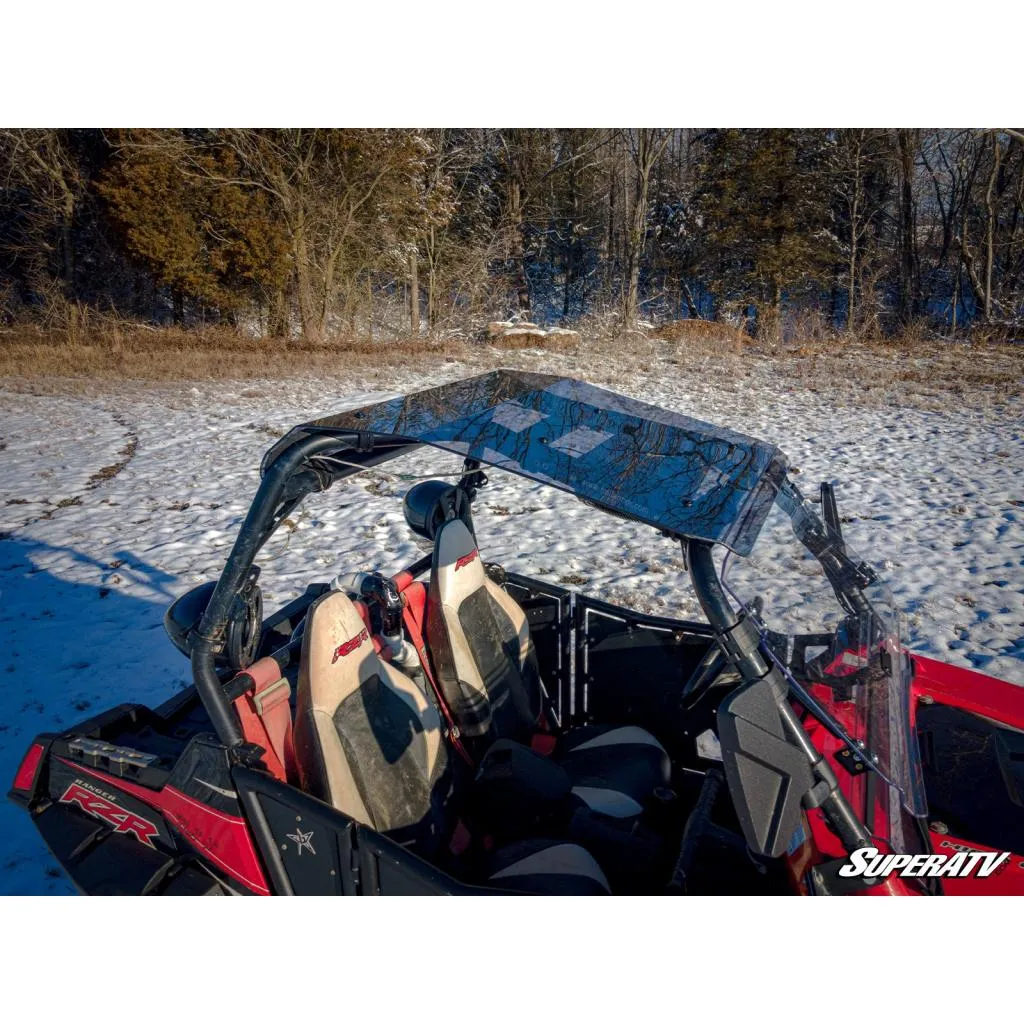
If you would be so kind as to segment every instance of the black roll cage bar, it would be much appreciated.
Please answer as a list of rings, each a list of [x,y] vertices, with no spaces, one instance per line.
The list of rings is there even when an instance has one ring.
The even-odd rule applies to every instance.
[[[396,435],[381,435],[358,431],[343,432],[316,430],[306,434],[278,452],[272,461],[264,466],[260,486],[240,529],[206,609],[192,637],[191,662],[194,683],[219,738],[229,751],[242,755],[241,760],[250,761],[243,736],[216,670],[215,658],[221,645],[235,599],[248,578],[257,554],[287,516],[308,494],[325,490],[338,480],[391,459],[421,446],[421,442]],[[334,467],[316,460],[316,456],[329,453],[350,455],[346,465]]]
[[[424,446],[424,442],[400,435],[306,427],[295,441],[280,448],[262,468],[262,480],[203,615],[191,638],[191,662],[194,684],[216,732],[235,763],[256,765],[263,751],[246,742],[217,671],[215,658],[222,645],[233,604],[249,575],[258,552],[292,510],[309,494],[326,490],[338,480]],[[742,629],[745,620],[734,612],[719,579],[712,556],[713,543],[692,538],[675,537],[682,543],[692,585],[720,646],[745,680],[754,684],[779,671],[767,662],[759,648],[759,637]],[[866,844],[869,836],[811,741],[787,699],[778,701],[788,737],[802,750],[830,791],[820,805],[850,851]],[[331,465],[317,456],[347,454],[344,463]],[[479,470],[480,462],[467,458],[467,474]],[[775,685],[782,696],[787,691],[780,675]]]

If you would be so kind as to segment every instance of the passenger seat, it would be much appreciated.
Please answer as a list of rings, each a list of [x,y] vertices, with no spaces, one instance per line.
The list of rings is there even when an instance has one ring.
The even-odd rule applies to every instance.
[[[512,740],[530,747],[541,728],[543,692],[526,614],[513,598],[486,575],[474,536],[462,519],[452,518],[437,527],[427,601],[426,637],[437,680],[466,747],[475,747],[479,758],[496,740]],[[569,776],[574,797],[593,811],[618,819],[637,818],[657,788],[669,784],[671,768],[669,756],[654,735],[635,725],[588,725],[555,737],[551,756]]]
[[[379,656],[355,604],[342,592],[330,592],[316,601],[308,612],[299,672],[295,730],[295,753],[302,787],[351,818],[399,842],[429,861],[445,860],[455,825],[456,792],[437,711],[411,679]],[[465,880],[493,888],[543,894],[610,895],[607,879],[590,853],[576,844],[545,839],[527,839],[499,848],[478,861],[465,861]]]

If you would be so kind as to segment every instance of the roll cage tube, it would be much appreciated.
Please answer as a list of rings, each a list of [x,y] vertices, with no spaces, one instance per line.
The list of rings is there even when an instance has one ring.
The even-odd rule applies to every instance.
[[[766,679],[773,691],[787,738],[805,754],[816,782],[824,785],[825,794],[816,805],[820,807],[848,852],[871,845],[869,832],[839,788],[837,780],[826,760],[813,745],[788,699],[788,685],[776,666],[765,660],[760,650],[760,634],[754,629],[746,629],[729,602],[717,574],[712,555],[713,544],[689,538],[683,544],[694,590],[714,632],[717,641],[729,660],[745,681],[752,684]]]
[[[876,572],[865,562],[854,562],[848,554],[840,529],[834,495],[830,489],[824,490],[822,499],[825,512],[825,521],[808,512],[801,492],[788,478],[784,478],[777,493],[778,504],[790,519],[795,536],[820,564],[837,598],[844,610],[853,615],[869,615],[874,619],[874,611],[862,592],[864,588],[877,581]]]
[[[395,457],[405,451],[419,446],[417,442],[399,436],[348,431],[308,434],[283,450],[264,469],[262,480],[191,642],[191,664],[194,683],[219,739],[230,749],[242,746],[245,740],[215,668],[215,656],[222,642],[234,601],[248,577],[257,554],[285,517],[311,492],[326,490],[338,479]],[[310,460],[320,453],[353,451],[370,455],[375,444],[389,442],[388,451],[360,460],[360,466],[339,470],[313,464]]]

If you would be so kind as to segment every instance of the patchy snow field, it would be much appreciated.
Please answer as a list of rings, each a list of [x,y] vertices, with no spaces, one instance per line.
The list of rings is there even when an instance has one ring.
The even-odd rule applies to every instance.
[[[162,702],[187,680],[187,665],[161,632],[163,611],[174,597],[217,574],[257,485],[260,455],[286,428],[305,419],[480,372],[476,366],[447,362],[428,374],[406,372],[359,379],[166,385],[86,383],[51,395],[0,389],[0,792],[5,792],[30,739],[40,730],[59,729],[120,701]],[[749,362],[740,379],[666,363],[593,379],[641,399],[775,442],[787,453],[809,495],[823,478],[835,481],[850,544],[885,570],[907,615],[909,644],[914,649],[1024,685],[1024,411],[1019,394],[969,393],[928,407],[901,406],[899,392],[863,407],[848,388],[841,397],[795,385],[766,360]],[[649,611],[700,617],[676,547],[653,531],[606,517],[561,494],[494,472],[474,514],[486,560]],[[456,458],[429,451],[369,471],[309,501],[268,544],[260,559],[268,609],[342,570],[402,567],[423,553],[404,525],[399,499],[414,478],[459,468]],[[0,804],[0,893],[65,893],[71,889],[20,809]],[[525,352],[508,359],[520,367],[582,375],[574,358]]]

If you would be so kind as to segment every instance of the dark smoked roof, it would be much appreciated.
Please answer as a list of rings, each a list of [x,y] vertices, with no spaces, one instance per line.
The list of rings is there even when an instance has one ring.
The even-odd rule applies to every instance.
[[[400,436],[441,448],[567,491],[599,506],[674,534],[722,543],[742,554],[749,552],[774,497],[774,485],[785,472],[786,459],[778,449],[758,440],[575,380],[543,374],[500,370],[311,422],[307,427],[353,429]]]

